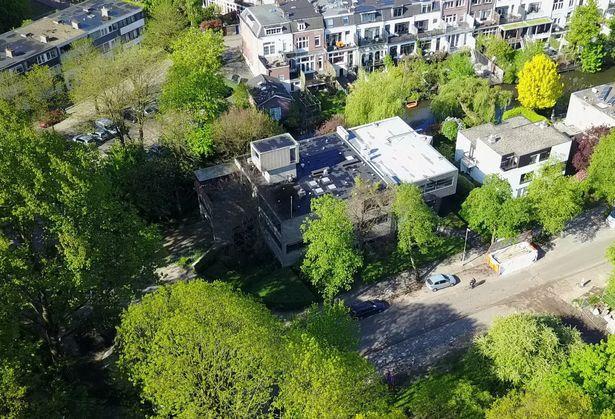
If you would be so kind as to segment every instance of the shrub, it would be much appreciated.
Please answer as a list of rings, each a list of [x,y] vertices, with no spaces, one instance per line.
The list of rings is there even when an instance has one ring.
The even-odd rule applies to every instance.
[[[518,116],[523,116],[533,123],[539,122],[543,121],[548,122],[547,118],[537,113],[530,109],[520,106],[508,110],[503,113],[502,119],[505,120]]]

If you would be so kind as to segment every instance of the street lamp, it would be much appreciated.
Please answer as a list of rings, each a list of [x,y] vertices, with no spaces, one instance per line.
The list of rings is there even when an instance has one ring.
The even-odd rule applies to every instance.
[[[468,237],[470,230],[469,228],[466,228],[464,244],[462,259],[462,263],[464,263],[466,258],[466,252]]]

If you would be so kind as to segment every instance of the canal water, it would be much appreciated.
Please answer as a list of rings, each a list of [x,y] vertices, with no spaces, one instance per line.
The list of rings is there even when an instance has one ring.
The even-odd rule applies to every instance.
[[[567,110],[569,99],[572,92],[607,83],[615,82],[615,65],[603,71],[593,74],[584,73],[578,70],[568,72],[561,74],[564,85],[564,93],[555,106],[555,115],[558,117],[564,117]],[[416,108],[404,110],[402,117],[406,123],[419,132],[429,132],[430,128],[437,122],[431,110],[429,100],[422,100]],[[513,92],[514,98],[510,106],[511,108],[519,105],[516,99],[516,86],[503,84],[499,87]]]

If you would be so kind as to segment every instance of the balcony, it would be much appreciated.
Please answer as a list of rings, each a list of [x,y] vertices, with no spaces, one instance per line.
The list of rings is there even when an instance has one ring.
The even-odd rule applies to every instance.
[[[388,40],[389,34],[386,30],[382,30],[378,35],[373,36],[361,37],[356,33],[354,39],[355,44],[360,47],[385,44]]]

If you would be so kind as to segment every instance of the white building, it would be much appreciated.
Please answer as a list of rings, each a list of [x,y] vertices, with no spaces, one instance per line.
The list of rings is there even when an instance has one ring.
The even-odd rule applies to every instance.
[[[339,127],[337,132],[388,184],[395,185],[403,183],[411,183],[417,185],[423,192],[427,201],[444,198],[455,193],[458,175],[458,169],[436,150],[431,144],[431,137],[419,134],[415,131],[398,116],[349,129]]]
[[[515,197],[521,196],[525,193],[531,179],[531,175],[544,164],[547,160],[566,163],[569,159],[572,142],[571,138],[543,122],[533,123],[522,116],[517,116],[509,119],[497,125],[490,123],[477,126],[459,131],[456,144],[455,159],[460,165],[460,171],[467,173],[477,182],[482,183],[487,175],[496,174],[509,182]]]
[[[564,124],[573,131],[581,132],[593,127],[603,125],[610,127],[615,126],[615,83],[611,83],[587,89],[572,93],[570,99],[568,108]]]

